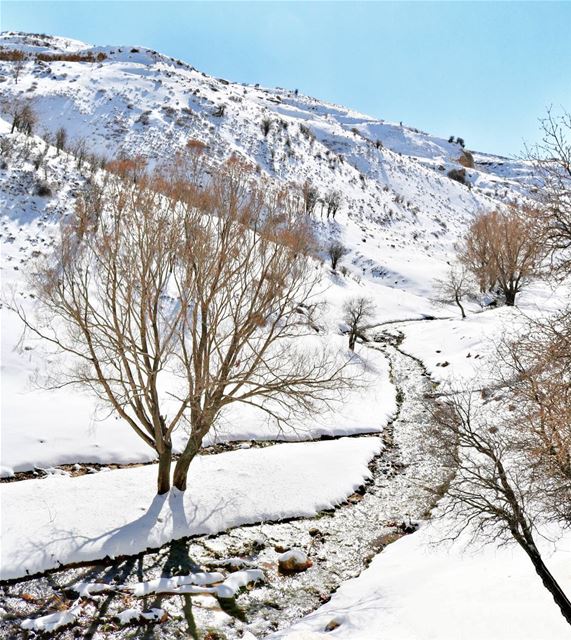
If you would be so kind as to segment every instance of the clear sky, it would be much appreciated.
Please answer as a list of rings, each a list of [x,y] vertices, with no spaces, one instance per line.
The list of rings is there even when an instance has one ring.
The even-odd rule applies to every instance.
[[[0,28],[63,35],[96,44],[143,45],[184,60],[207,73],[236,81],[291,88],[322,99],[346,105],[375,116],[402,122],[442,136],[456,135],[465,138],[468,147],[507,155],[520,153],[524,140],[534,141],[537,135],[537,120],[549,104],[571,110],[571,2],[236,2],[106,1],[0,0]]]

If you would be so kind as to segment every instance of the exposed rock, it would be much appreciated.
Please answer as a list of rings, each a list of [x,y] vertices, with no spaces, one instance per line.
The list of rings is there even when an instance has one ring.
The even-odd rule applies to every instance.
[[[280,555],[278,559],[278,566],[279,572],[285,575],[302,572],[310,568],[313,564],[304,551],[298,548],[294,548]]]

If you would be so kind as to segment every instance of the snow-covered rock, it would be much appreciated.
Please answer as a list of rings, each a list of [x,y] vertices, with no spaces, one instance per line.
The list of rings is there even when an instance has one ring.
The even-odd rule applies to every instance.
[[[278,558],[278,569],[283,574],[289,574],[298,573],[306,570],[312,566],[312,562],[304,551],[298,548],[294,548],[282,553]]]

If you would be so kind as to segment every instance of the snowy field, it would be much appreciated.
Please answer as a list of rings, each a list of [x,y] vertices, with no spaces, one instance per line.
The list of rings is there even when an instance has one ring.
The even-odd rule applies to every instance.
[[[167,496],[155,496],[156,465],[98,473],[75,478],[56,476],[46,479],[3,484],[1,488],[2,532],[2,579],[20,577],[74,562],[137,553],[187,535],[211,534],[244,524],[311,515],[336,505],[360,486],[369,475],[367,464],[380,449],[379,438],[367,438],[315,443],[290,443],[259,449],[243,450],[201,457],[193,462],[188,491],[181,493],[174,490]]]

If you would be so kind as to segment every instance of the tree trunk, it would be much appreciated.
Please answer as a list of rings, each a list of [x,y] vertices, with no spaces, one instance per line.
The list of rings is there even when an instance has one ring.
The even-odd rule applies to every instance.
[[[200,449],[202,442],[202,438],[191,437],[185,449],[176,463],[173,478],[173,486],[181,491],[185,491],[187,487],[187,477],[190,464]]]
[[[354,349],[356,341],[356,336],[352,331],[349,335],[349,349],[352,351],[354,351]]]
[[[508,289],[504,292],[505,294],[505,298],[506,306],[513,306],[515,305],[515,301],[516,293],[513,291]]]
[[[526,543],[520,544],[531,560],[538,575],[541,579],[545,587],[551,594],[555,602],[558,606],[567,623],[571,625],[571,602],[568,598],[543,561],[539,552],[535,544]]]
[[[466,317],[465,311],[463,306],[461,303],[459,296],[456,295],[455,298],[456,303],[458,307],[459,307],[461,311],[461,315],[462,319],[465,319]]]
[[[170,490],[170,474],[172,458],[172,446],[170,443],[163,452],[159,452],[158,476],[157,483],[157,492],[159,496],[166,493]]]

